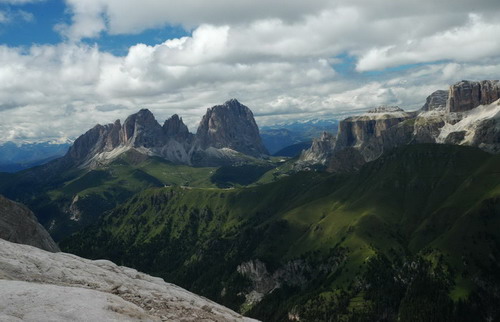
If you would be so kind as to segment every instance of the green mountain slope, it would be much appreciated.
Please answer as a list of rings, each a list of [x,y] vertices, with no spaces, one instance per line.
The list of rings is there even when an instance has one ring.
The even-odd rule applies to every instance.
[[[438,321],[466,319],[470,315],[483,319],[499,317],[496,307],[500,279],[498,270],[500,251],[500,158],[473,148],[439,145],[413,145],[400,148],[365,166],[358,173],[346,175],[330,175],[318,173],[299,173],[266,185],[233,189],[170,187],[150,189],[136,195],[109,213],[96,225],[74,235],[60,244],[64,250],[92,258],[106,258],[159,276],[263,320],[284,320],[298,316],[304,321],[331,320],[373,321],[378,320]]]
[[[0,184],[0,193],[28,205],[34,212],[40,221],[50,232],[53,237],[57,240],[88,225],[93,223],[105,212],[112,209],[137,193],[151,187],[162,187],[172,185],[209,187],[214,186],[210,179],[216,168],[197,168],[181,165],[176,165],[156,157],[148,157],[131,151],[124,154],[107,166],[92,170],[70,168],[54,173],[47,174],[45,170],[51,167],[40,167],[13,174],[0,174],[0,178],[4,179]]]

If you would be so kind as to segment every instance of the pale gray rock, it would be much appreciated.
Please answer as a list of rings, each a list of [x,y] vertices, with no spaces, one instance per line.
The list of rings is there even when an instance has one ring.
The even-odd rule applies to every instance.
[[[8,199],[0,195],[0,238],[16,243],[31,245],[51,252],[58,252],[59,248],[52,239],[49,234],[38,222],[34,214],[28,208],[21,204]]]
[[[26,245],[15,244],[0,239],[0,320],[7,321],[165,321],[254,321],[216,303],[187,291],[175,285],[167,283],[161,279],[144,274],[130,268],[119,266],[107,260],[87,260],[74,255],[63,253],[51,253]]]

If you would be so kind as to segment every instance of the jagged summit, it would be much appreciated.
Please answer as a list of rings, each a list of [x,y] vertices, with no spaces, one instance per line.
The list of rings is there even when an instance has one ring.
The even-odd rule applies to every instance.
[[[196,134],[197,147],[204,149],[212,147],[217,149],[226,148],[252,156],[259,157],[268,153],[261,140],[258,127],[255,121],[252,111],[246,106],[235,99],[227,100],[223,105],[217,105],[207,109],[207,113],[203,117]]]
[[[222,159],[224,164],[234,162],[236,158],[243,159],[236,154],[242,154],[259,158],[268,154],[261,140],[256,122],[250,109],[235,99],[230,99],[223,104],[210,107],[202,119],[196,135],[190,133],[182,118],[175,114],[160,125],[150,110],[142,109],[126,118],[122,125],[119,120],[112,124],[96,126],[77,139],[65,158],[81,167],[95,167],[108,162],[127,150],[134,149],[144,154],[160,156],[172,162],[193,165],[220,165]]]
[[[184,123],[181,117],[180,118],[177,114],[173,114],[169,119],[165,120],[165,121],[163,125],[163,131],[166,136],[170,138],[172,137],[175,138],[187,139],[190,135],[191,134],[188,129],[188,128]]]
[[[140,111],[127,117],[123,125],[121,133],[121,142],[127,145],[130,145],[134,147],[154,147],[164,143],[163,133],[161,125],[156,120],[152,112],[147,109],[141,109]]]

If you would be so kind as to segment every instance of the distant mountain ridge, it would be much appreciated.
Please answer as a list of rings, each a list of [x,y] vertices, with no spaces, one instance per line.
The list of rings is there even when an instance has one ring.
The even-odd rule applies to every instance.
[[[0,172],[15,172],[46,163],[52,160],[63,156],[68,150],[71,145],[70,141],[64,142],[42,142],[17,144],[11,141],[0,144]]]
[[[312,165],[321,165],[334,172],[340,169],[346,169],[357,170],[362,163],[377,159],[385,152],[398,146],[417,143],[436,143],[474,146],[491,153],[500,153],[500,82],[496,80],[487,80],[476,82],[465,80],[450,86],[448,92],[440,90],[433,93],[429,96],[421,109],[415,112],[406,112],[398,107],[381,107],[371,110],[364,114],[347,118],[341,121],[339,125],[339,130],[336,136],[324,135],[314,140],[311,148],[303,152],[296,165],[298,169],[306,168]],[[342,166],[342,163],[350,163],[348,167]]]
[[[187,127],[178,115],[174,115],[161,126],[149,110],[143,109],[127,118],[122,125],[118,119],[114,124],[103,125],[97,125],[75,140],[74,144],[65,157],[78,166],[94,168],[100,165],[108,163],[122,153],[132,149],[147,155],[156,155],[174,163],[194,165],[212,166],[244,161],[246,157],[261,158],[267,156],[268,152],[264,146],[259,135],[259,130],[250,109],[233,98],[223,104],[208,109],[200,124],[196,134],[189,133]]]
[[[278,152],[288,147],[298,144],[304,145],[306,142],[310,146],[311,141],[325,131],[336,134],[338,127],[338,120],[328,119],[330,120],[312,120],[301,122],[297,121],[295,122],[272,125],[262,126],[259,130],[264,144],[271,154],[283,156],[294,156],[300,154],[300,151],[291,155],[287,155],[286,150],[284,155]]]

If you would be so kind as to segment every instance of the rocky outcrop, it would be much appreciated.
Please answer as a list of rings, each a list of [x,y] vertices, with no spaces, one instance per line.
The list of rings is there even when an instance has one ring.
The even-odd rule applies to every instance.
[[[144,274],[130,268],[118,266],[107,260],[90,261],[70,254],[60,253],[53,254],[27,245],[20,245],[0,240],[0,315],[0,321],[18,321],[20,317],[24,321],[221,321],[256,321],[244,317],[225,307],[189,292],[177,286],[165,282],[161,279]]]
[[[320,264],[302,259],[296,259],[288,261],[271,273],[264,262],[256,259],[241,263],[237,268],[237,272],[250,280],[252,285],[247,291],[245,305],[250,306],[260,302],[266,295],[271,293],[284,285],[301,288],[306,286],[309,282],[321,276],[326,276],[336,271],[345,259],[347,254],[346,249],[339,249],[332,253],[325,261]]]
[[[227,148],[254,157],[260,157],[268,153],[261,140],[258,127],[254,119],[253,114],[250,109],[233,98],[222,105],[218,105],[208,109],[206,114],[203,116],[196,134],[196,149],[206,150],[211,147],[218,149]]]
[[[325,165],[327,161],[330,157],[334,149],[336,140],[334,135],[327,132],[323,132],[320,138],[314,139],[310,148],[303,151],[299,159],[305,164],[318,164]]]
[[[444,90],[437,90],[427,97],[426,102],[421,109],[421,111],[443,110],[447,107],[446,106],[448,100],[449,92]]]
[[[33,246],[52,252],[58,252],[59,249],[46,230],[38,222],[34,214],[26,207],[20,204],[10,200],[0,195],[0,238],[11,242],[25,244]]]
[[[447,112],[462,112],[472,110],[472,109],[481,105],[487,105],[497,101],[500,97],[500,82],[497,80],[486,80],[478,82],[464,80],[451,86],[449,92],[449,97],[447,103]]]

